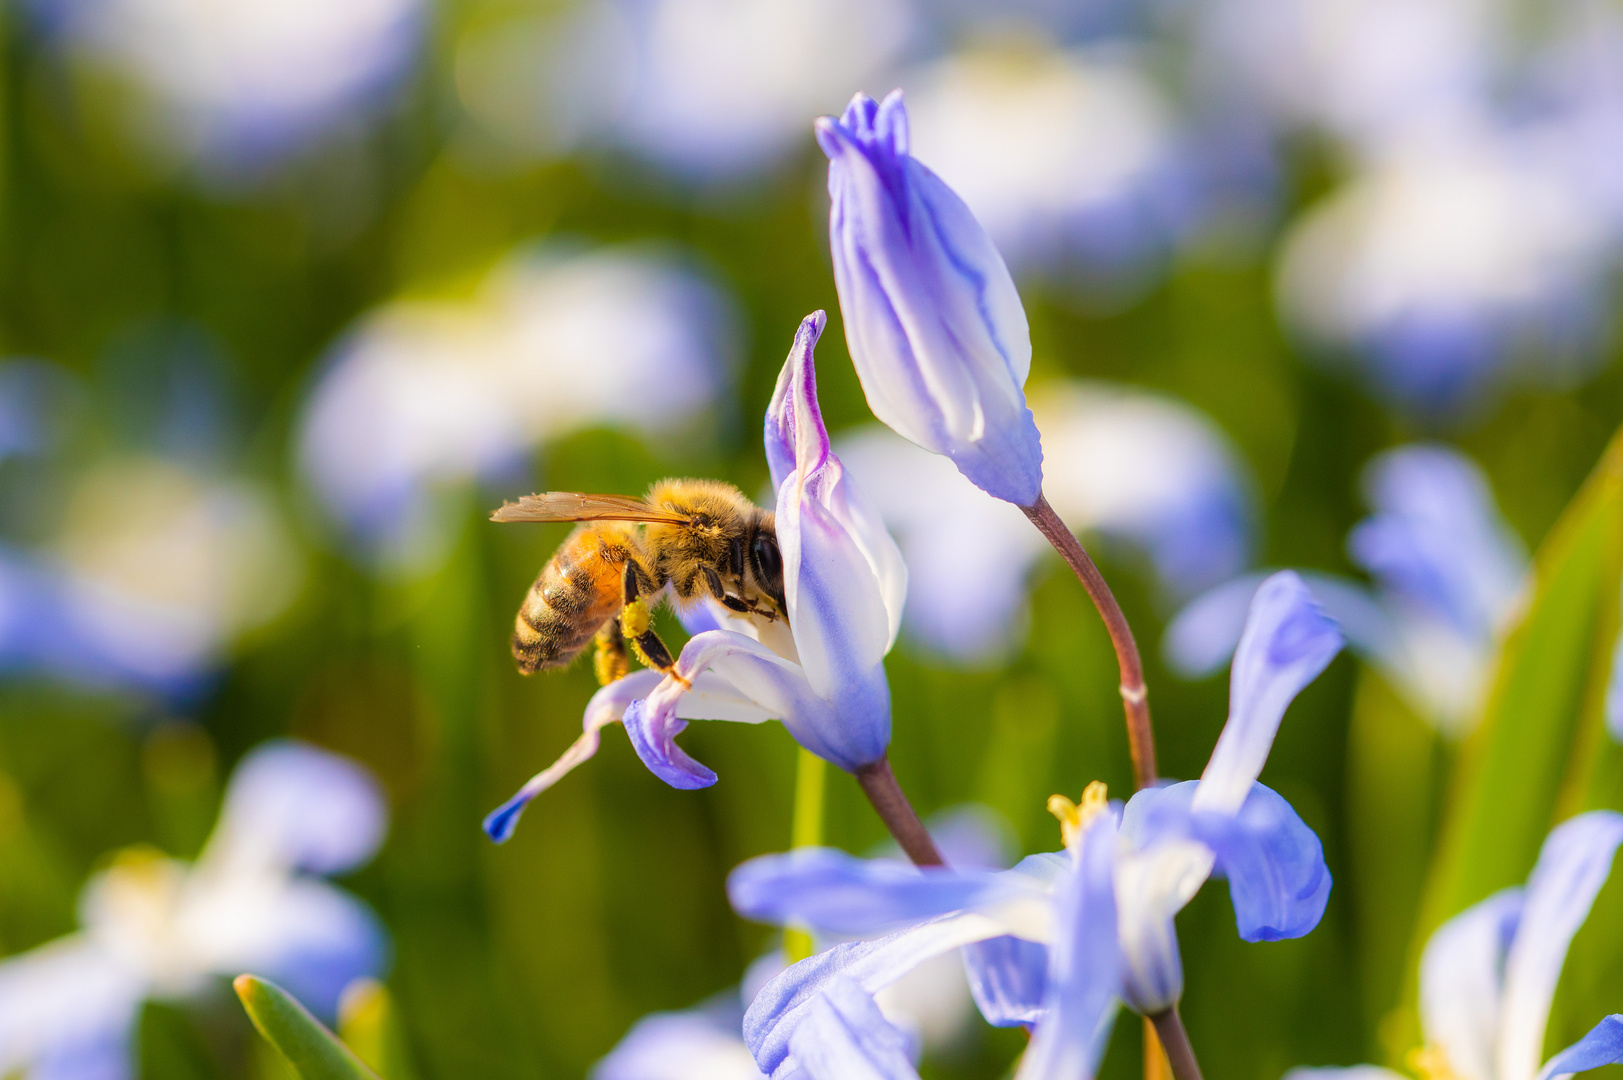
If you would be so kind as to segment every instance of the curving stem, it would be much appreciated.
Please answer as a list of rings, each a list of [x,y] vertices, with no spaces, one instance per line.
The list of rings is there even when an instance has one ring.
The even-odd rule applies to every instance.
[[[1203,1080],[1191,1045],[1175,1006],[1147,1018],[1153,1025],[1171,1066],[1175,1080]]]
[[[1043,495],[1035,505],[1020,508],[1073,570],[1100,614],[1115,650],[1120,671],[1120,684],[1136,787],[1151,787],[1157,779],[1156,753],[1141,659],[1130,627],[1115,597],[1094,563],[1077,538],[1057,515]]]
[[[895,779],[887,756],[858,769],[855,774],[859,784],[892,835],[912,862],[918,866],[941,866],[945,864],[932,839]]]

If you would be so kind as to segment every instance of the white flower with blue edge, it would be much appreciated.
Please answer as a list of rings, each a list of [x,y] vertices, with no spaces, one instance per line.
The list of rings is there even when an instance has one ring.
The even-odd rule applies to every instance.
[[[250,971],[282,984],[321,1016],[335,1016],[341,992],[355,978],[380,975],[387,963],[387,935],[369,907],[320,878],[350,870],[368,861],[383,839],[388,816],[383,796],[370,776],[348,759],[294,741],[263,744],[244,759],[231,780],[218,824],[199,859],[190,865],[141,848],[127,851],[87,884],[80,899],[81,931],[0,963],[0,1071],[34,1080],[66,1080],[80,1077],[119,1080],[135,1075],[134,1037],[141,1004],[147,998],[187,997],[201,992],[213,981]]]
[[[865,1031],[860,992],[870,995],[925,958],[966,946],[972,987],[987,1019],[997,1025],[1037,1024],[1030,1061],[1048,1061],[1045,1040],[1060,1040],[1071,1061],[1098,1060],[1091,1040],[1107,1009],[1081,1004],[1118,996],[1149,1016],[1174,1008],[1182,992],[1182,966],[1172,919],[1213,872],[1227,876],[1239,934],[1248,942],[1300,937],[1321,919],[1331,885],[1320,842],[1284,799],[1257,781],[1284,712],[1297,693],[1322,671],[1341,646],[1341,636],[1294,573],[1282,571],[1260,589],[1232,671],[1230,716],[1202,779],[1139,791],[1121,812],[1120,830],[1098,784],[1078,808],[1058,798],[1051,805],[1066,823],[1067,846],[1075,856],[1080,837],[1104,829],[1101,853],[1077,861],[1054,855],[1033,856],[1002,874],[866,862],[822,848],[754,859],[735,871],[728,888],[736,909],[750,917],[862,934],[910,926],[884,939],[841,946],[796,965],[764,990],[746,1015],[746,1035],[764,1072],[783,1077],[817,1035],[796,1035],[803,1022],[822,1015],[817,1031],[837,1030],[836,1018]],[[1055,1010],[1074,1008],[1092,1020],[1054,1022]],[[1080,903],[1099,922],[1079,925],[1073,906]],[[888,1056],[881,1039],[869,1049],[878,1059]],[[1078,948],[1092,958],[1088,964],[1072,964]],[[1108,945],[1098,937],[1098,923],[1108,924]],[[826,987],[837,996],[816,1006]]]
[[[1425,1044],[1410,1061],[1427,1080],[1547,1080],[1623,1061],[1623,1015],[1606,1016],[1580,1040],[1544,1060],[1543,1050],[1551,1005],[1572,938],[1587,917],[1611,870],[1616,849],[1623,840],[1623,815],[1605,810],[1580,814],[1551,830],[1526,885],[1503,889],[1444,923],[1431,937],[1422,956],[1420,1008]],[[1346,1068],[1301,1068],[1287,1074],[1287,1080],[1395,1080],[1400,1074],[1370,1066]]]

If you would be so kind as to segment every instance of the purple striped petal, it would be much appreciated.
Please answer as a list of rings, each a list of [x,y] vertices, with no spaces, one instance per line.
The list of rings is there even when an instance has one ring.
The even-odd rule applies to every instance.
[[[917,1051],[904,1034],[884,1017],[871,995],[849,977],[835,976],[811,1004],[804,1019],[790,1039],[790,1050],[799,1073],[811,1080],[919,1080],[913,1061]]]
[[[1022,392],[1032,359],[1026,316],[1008,270],[988,235],[957,194],[908,153],[906,113],[899,90],[879,105],[859,93],[841,118],[823,117],[816,124],[817,140],[829,159],[831,254],[850,353],[874,415],[905,437],[931,451],[949,456],[969,480],[989,493],[1022,506],[1033,505],[1041,493],[1042,444]]]

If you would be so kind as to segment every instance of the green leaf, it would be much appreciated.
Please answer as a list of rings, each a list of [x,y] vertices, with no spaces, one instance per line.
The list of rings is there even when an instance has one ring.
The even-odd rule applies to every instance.
[[[1593,786],[1607,776],[1615,756],[1601,733],[1598,685],[1603,685],[1615,628],[1619,566],[1623,559],[1623,436],[1615,436],[1598,465],[1537,552],[1526,610],[1503,642],[1481,720],[1463,748],[1444,810],[1439,842],[1407,963],[1406,999],[1412,1005],[1418,994],[1418,961],[1426,940],[1443,921],[1501,888],[1523,882],[1553,824],[1590,803]],[[1387,1032],[1389,1049],[1415,1045],[1419,1032],[1412,1007],[1396,1030]]]
[[[379,1080],[378,1076],[294,998],[272,982],[245,973],[234,980],[234,987],[252,1021],[261,1034],[287,1061],[303,1080]]]

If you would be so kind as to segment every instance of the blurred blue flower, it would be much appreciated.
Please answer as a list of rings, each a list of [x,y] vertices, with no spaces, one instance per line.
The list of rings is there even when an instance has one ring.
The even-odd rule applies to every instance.
[[[1544,1060],[1546,1032],[1553,996],[1572,938],[1588,916],[1595,899],[1609,875],[1617,847],[1623,840],[1623,816],[1611,811],[1593,811],[1569,819],[1550,832],[1526,886],[1503,889],[1445,922],[1431,937],[1422,956],[1420,1006],[1425,1045],[1410,1057],[1420,1075],[1477,1080],[1545,1080],[1623,1061],[1623,1015],[1607,1016],[1579,1041]],[[1287,1074],[1286,1080],[1391,1080],[1401,1074],[1369,1066],[1347,1068],[1301,1068]]]
[[[914,443],[951,458],[965,476],[988,493],[1021,506],[1035,505],[1042,493],[1042,446],[1023,391],[1032,351],[1024,308],[1000,254],[964,202],[933,173],[909,154],[907,114],[899,91],[879,105],[859,93],[840,118],[819,118],[816,137],[829,159],[830,233],[833,264],[850,353],[875,416]]]
[[[65,369],[43,361],[24,359],[8,359],[0,362],[0,464],[10,458],[29,458],[44,455],[55,449],[64,436],[64,431],[72,405],[80,395],[80,387]]]
[[[1499,512],[1486,478],[1477,464],[1454,449],[1436,444],[1409,444],[1379,454],[1364,469],[1364,494],[1374,513],[1354,527],[1348,538],[1349,555],[1376,581],[1373,592],[1352,581],[1325,574],[1303,574],[1316,599],[1340,624],[1354,648],[1387,677],[1421,715],[1446,734],[1462,735],[1475,719],[1498,638],[1519,609],[1529,564],[1524,547]],[[1244,611],[1261,576],[1251,575],[1220,586],[1190,604],[1169,626],[1163,646],[1173,669],[1194,677],[1212,671],[1231,652]]]
[[[304,744],[282,741],[262,745],[242,760],[227,791],[219,822],[197,862],[185,864],[148,849],[128,849],[86,885],[80,901],[81,931],[0,963],[0,1069],[34,1080],[119,1080],[136,1075],[135,1037],[140,1005],[147,998],[183,998],[200,994],[216,980],[248,971],[275,980],[325,1018],[334,1017],[342,989],[357,977],[381,974],[387,964],[386,932],[365,904],[320,879],[368,862],[383,839],[388,817],[384,798],[369,775],[351,761]]]
[[[805,149],[805,118],[835,106],[856,86],[883,76],[915,37],[916,16],[909,0],[591,0],[562,8],[516,9],[517,16],[480,20],[458,44],[456,89],[480,128],[527,157],[551,157],[590,147],[623,149],[690,185],[721,185],[758,178]]]
[[[292,541],[268,493],[249,482],[204,475],[175,461],[129,455],[84,469],[52,512],[61,517],[53,538],[33,551],[0,545],[0,673],[41,674],[89,687],[142,689],[175,700],[188,700],[210,684],[234,638],[280,614],[296,595],[301,571]]]
[[[1156,273],[1185,222],[1186,186],[1172,108],[1130,47],[1121,43],[1064,51],[1029,43],[1002,43],[950,55],[907,78],[911,150],[960,195],[1016,275],[1035,272],[1067,284],[1075,281],[1095,300],[1117,301],[1131,296]]]
[[[421,0],[356,0],[337,5],[315,0],[244,0],[221,6],[185,0],[30,0],[37,18],[74,58],[121,77],[137,91],[120,104],[132,137],[160,158],[194,167],[210,180],[233,184],[255,179],[329,137],[353,134],[394,100],[418,60],[429,11]]]
[[[1031,397],[1051,468],[1046,495],[1070,526],[1143,559],[1163,597],[1177,603],[1245,569],[1252,546],[1251,483],[1240,456],[1211,420],[1175,400],[1102,382],[1048,384]],[[944,460],[875,425],[838,439],[841,460],[870,496],[901,545],[910,573],[904,629],[930,651],[963,661],[985,663],[1000,660],[1024,641],[1027,582],[1050,548],[1019,512],[979,490]]]
[[[579,253],[545,249],[515,254],[490,273],[471,302],[399,301],[373,314],[339,344],[311,391],[297,432],[299,468],[326,511],[371,561],[400,573],[422,573],[438,565],[465,516],[436,496],[447,490],[465,490],[469,481],[523,473],[535,446],[579,428],[608,423],[651,435],[691,434],[699,418],[724,398],[735,344],[727,300],[715,284],[662,254],[626,249]]]
[[[1432,421],[1468,418],[1512,383],[1569,386],[1604,363],[1610,331],[1610,281],[1623,255],[1623,175],[1611,150],[1623,125],[1623,86],[1617,48],[1622,20],[1604,5],[1556,4],[1535,29],[1469,0],[1225,0],[1202,9],[1198,34],[1207,82],[1251,103],[1285,132],[1307,128],[1332,137],[1347,168],[1344,181],[1291,225],[1282,246],[1278,277],[1282,315],[1328,359],[1354,368],[1383,399],[1410,414]]]
[[[509,836],[524,805],[596,750],[599,729],[618,718],[640,757],[657,776],[680,789],[713,785],[716,774],[681,751],[674,740],[692,718],[757,723],[778,718],[803,747],[851,772],[882,758],[891,736],[889,691],[882,660],[896,640],[906,588],[906,566],[880,519],[849,480],[830,446],[816,397],[814,349],[826,318],[818,311],[802,322],[766,415],[765,448],[777,494],[775,526],[783,561],[787,623],[718,613],[723,628],[698,633],[684,646],[671,677],[660,679],[655,672],[637,672],[599,691],[587,708],[586,731],[567,754],[486,819],[485,829],[498,843]]]
[[[1033,856],[1009,872],[924,868],[863,861],[823,848],[753,859],[734,871],[728,889],[735,908],[748,917],[867,934],[918,923],[882,941],[839,947],[794,967],[765,989],[746,1016],[746,1032],[759,1065],[777,1075],[788,1055],[800,1056],[795,1029],[806,1016],[807,1001],[837,976],[856,979],[869,994],[927,956],[980,942],[965,955],[982,1012],[995,1024],[1038,1023],[1034,1048],[1043,1044],[1045,1026],[1074,1061],[1085,1061],[1100,1013],[1093,1003],[1107,971],[1109,991],[1148,1015],[1174,1007],[1182,993],[1182,971],[1173,918],[1214,871],[1227,877],[1240,936],[1248,942],[1300,937],[1318,925],[1332,884],[1317,837],[1278,794],[1256,782],[1285,711],[1298,692],[1322,671],[1341,646],[1341,637],[1296,575],[1285,571],[1270,578],[1259,592],[1233,666],[1230,715],[1202,779],[1139,791],[1122,811],[1119,831],[1100,784],[1089,789],[1080,808],[1058,797],[1051,801],[1074,857],[1080,838],[1108,823],[1102,869],[1110,893],[1109,948],[1093,937],[1098,927],[1078,927],[1069,905],[1099,906],[1080,897],[1091,870],[1078,873],[1058,855]],[[1093,1022],[1053,1020],[1073,1006]],[[1072,949],[1084,949],[1093,961],[1074,964]],[[1019,940],[1048,945],[1047,954],[1019,944]],[[1051,1051],[1032,1051],[1039,1062]]]

